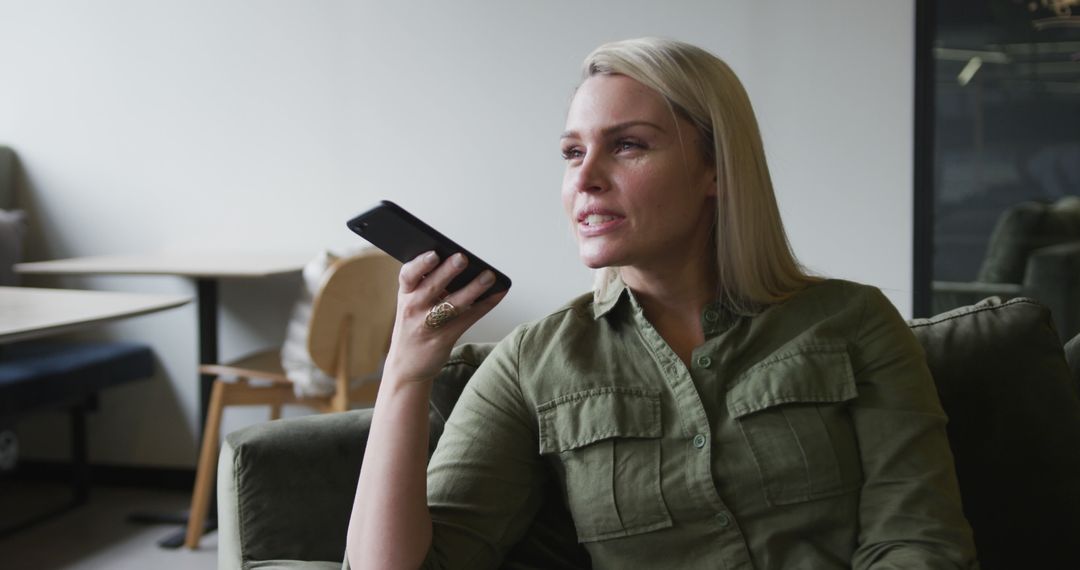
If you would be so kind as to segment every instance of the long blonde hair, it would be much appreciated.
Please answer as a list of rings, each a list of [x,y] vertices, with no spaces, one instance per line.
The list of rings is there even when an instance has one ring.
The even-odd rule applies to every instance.
[[[704,145],[703,152],[707,161],[716,164],[718,184],[716,221],[714,235],[720,299],[736,311],[754,313],[769,305],[781,302],[820,278],[809,275],[794,257],[785,233],[777,205],[757,123],[748,95],[737,77],[726,63],[703,49],[683,42],[656,38],[640,38],[604,44],[593,51],[583,62],[583,80],[595,75],[615,74],[629,77],[658,92],[676,113],[694,124]],[[597,272],[595,291],[601,297],[616,275],[616,268],[604,268]]]

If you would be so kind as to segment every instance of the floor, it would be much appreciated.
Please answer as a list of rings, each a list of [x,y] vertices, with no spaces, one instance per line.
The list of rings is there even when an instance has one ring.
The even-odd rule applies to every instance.
[[[212,533],[203,538],[199,551],[191,551],[186,549],[168,550],[157,547],[156,541],[180,527],[165,525],[145,525],[127,522],[127,515],[133,512],[171,512],[186,509],[190,495],[184,492],[98,486],[92,489],[89,503],[58,517],[0,539],[0,566],[6,570],[89,570],[93,569],[126,570],[192,570],[216,568],[217,534]],[[6,480],[0,489],[0,526],[5,526],[17,517],[22,518],[28,513],[40,513],[70,497],[68,489],[58,485],[23,482],[16,483]]]

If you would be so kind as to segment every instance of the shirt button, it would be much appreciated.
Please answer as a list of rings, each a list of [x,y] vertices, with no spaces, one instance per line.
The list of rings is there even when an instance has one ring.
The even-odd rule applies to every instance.
[[[712,362],[711,358],[707,356],[700,356],[697,361],[698,365],[703,368],[708,368],[711,366]]]
[[[717,524],[722,528],[725,528],[729,526],[731,522],[730,516],[726,513],[722,512],[715,516]]]
[[[707,310],[704,314],[705,320],[710,323],[714,323],[718,321],[720,315],[715,311],[711,310]]]
[[[692,441],[694,447],[700,449],[704,447],[706,443],[706,438],[703,434],[695,435]]]

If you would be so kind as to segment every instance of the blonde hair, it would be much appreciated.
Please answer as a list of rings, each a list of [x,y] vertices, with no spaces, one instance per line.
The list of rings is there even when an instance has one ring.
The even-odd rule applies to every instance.
[[[668,102],[673,112],[689,120],[697,129],[704,146],[702,150],[707,161],[715,162],[718,184],[716,220],[714,234],[720,299],[737,312],[754,313],[769,305],[781,302],[820,278],[809,275],[794,257],[782,225],[756,119],[748,96],[740,81],[727,64],[707,51],[687,43],[657,38],[642,38],[604,44],[593,51],[583,62],[583,80],[596,75],[616,74],[629,77],[656,91]],[[616,268],[604,268],[598,271],[595,287],[596,295],[601,297],[616,275]]]

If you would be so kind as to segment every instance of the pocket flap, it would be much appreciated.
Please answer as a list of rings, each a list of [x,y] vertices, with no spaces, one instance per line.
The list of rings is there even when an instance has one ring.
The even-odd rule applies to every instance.
[[[562,396],[537,407],[540,447],[540,454],[556,453],[574,449],[612,437],[643,438],[657,438],[662,436],[659,392],[641,389],[618,387],[603,387]]]
[[[803,347],[767,358],[741,375],[727,395],[727,409],[736,419],[773,406],[795,402],[810,403],[841,402],[855,398],[857,394],[851,362],[845,346],[840,345]]]

